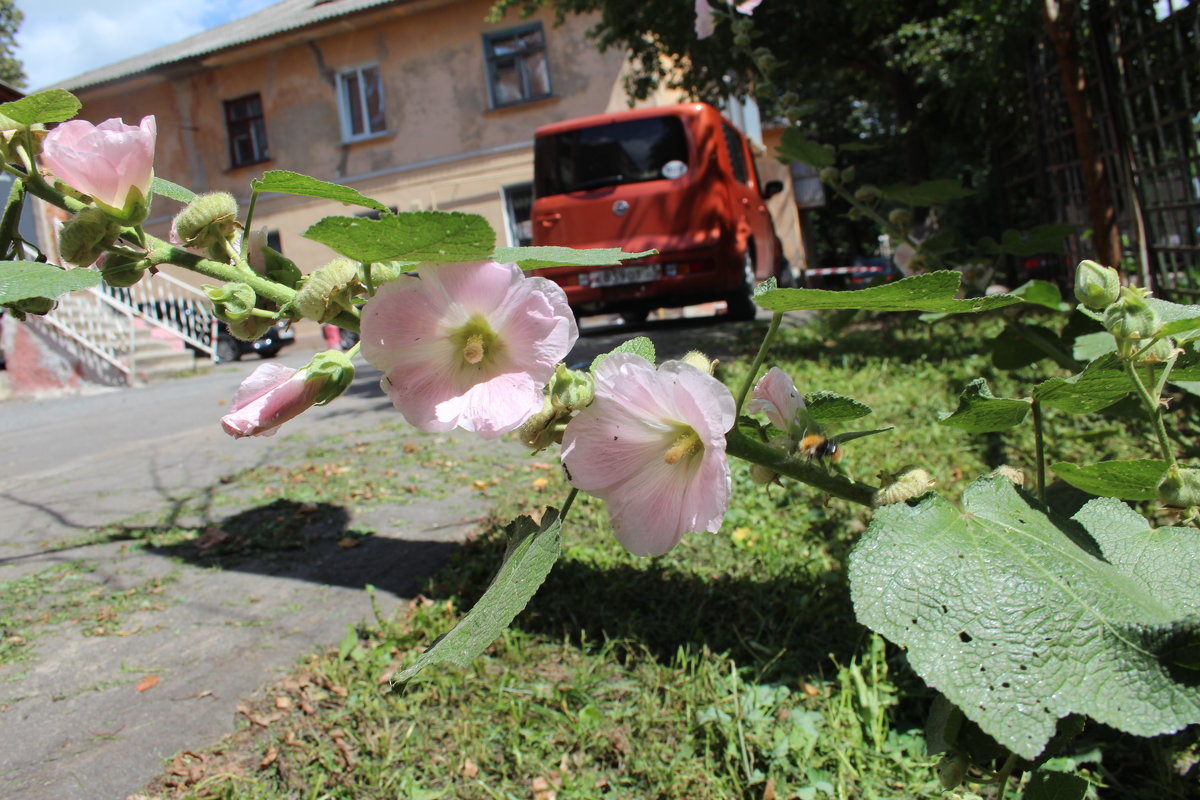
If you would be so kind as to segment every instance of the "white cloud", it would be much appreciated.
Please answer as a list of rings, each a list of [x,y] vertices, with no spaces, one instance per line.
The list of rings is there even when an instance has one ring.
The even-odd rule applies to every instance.
[[[17,0],[16,4],[25,15],[17,35],[16,55],[22,60],[28,79],[28,89],[34,90],[182,39],[201,31],[250,14],[272,4],[275,0]]]

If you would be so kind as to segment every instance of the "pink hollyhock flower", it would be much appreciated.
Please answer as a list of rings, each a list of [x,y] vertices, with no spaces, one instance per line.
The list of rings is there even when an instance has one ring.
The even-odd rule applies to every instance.
[[[42,146],[41,158],[45,166],[62,182],[93,198],[109,210],[120,212],[131,212],[133,207],[145,207],[150,194],[156,139],[156,118],[151,115],[143,118],[139,126],[126,125],[120,119],[110,119],[97,126],[83,120],[73,120],[62,123],[47,134]],[[130,197],[135,189],[139,195]]]
[[[657,370],[643,358],[629,353],[614,353],[603,360],[595,371],[595,400],[565,427],[561,458],[569,481],[576,487],[607,501],[617,541],[636,555],[660,555],[675,546],[686,532],[718,530],[729,504],[731,489],[730,471],[725,454],[725,434],[735,422],[735,404],[731,393],[721,382],[682,360],[664,362]]]
[[[698,40],[710,37],[715,31],[714,18],[712,12],[712,6],[709,0],[695,0],[695,29]],[[750,15],[763,0],[745,0],[734,5],[735,9],[742,14]]]
[[[361,312],[361,343],[364,359],[385,373],[383,384],[397,408],[414,427],[438,433],[459,427],[491,439],[513,430],[543,408],[543,389],[554,374],[556,364],[566,356],[578,337],[578,329],[562,288],[545,278],[526,276],[517,265],[486,262],[450,264],[424,264],[415,275],[405,275],[382,286]]]
[[[788,433],[796,423],[798,413],[807,407],[791,378],[778,367],[773,367],[761,377],[754,387],[751,400],[746,407],[747,413],[765,413],[773,426]]]
[[[233,411],[220,420],[226,433],[238,438],[249,436],[273,436],[279,425],[295,417],[315,404],[324,380],[309,380],[305,370],[295,370],[276,363],[267,363],[259,366],[240,386],[233,400]]]

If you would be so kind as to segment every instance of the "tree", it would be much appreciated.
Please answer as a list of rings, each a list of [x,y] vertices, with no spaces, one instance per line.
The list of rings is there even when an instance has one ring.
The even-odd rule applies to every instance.
[[[0,80],[18,88],[25,87],[27,80],[21,61],[15,55],[15,41],[17,32],[23,19],[23,12],[15,6],[14,0],[0,0]]]

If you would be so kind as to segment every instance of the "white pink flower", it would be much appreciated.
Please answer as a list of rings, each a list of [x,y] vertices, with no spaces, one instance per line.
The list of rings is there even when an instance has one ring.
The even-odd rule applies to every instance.
[[[220,419],[225,432],[237,438],[248,436],[273,436],[280,425],[297,416],[315,404],[326,380],[322,378],[310,378],[306,370],[297,370],[275,363],[266,363],[258,367],[239,387],[232,402],[233,411]]]
[[[48,133],[43,143],[41,157],[43,164],[63,183],[91,197],[111,210],[122,211],[133,205],[143,205],[150,196],[156,140],[156,118],[151,115],[143,118],[138,126],[126,125],[119,119],[109,119],[97,126],[82,120],[73,120],[62,123]],[[140,196],[129,197],[134,189]]]
[[[694,8],[695,12],[695,29],[698,40],[710,37],[715,31],[714,18],[712,12],[713,8],[709,0],[695,0]],[[734,4],[734,8],[740,13],[750,15],[763,0],[744,0],[744,2]]]
[[[797,423],[799,411],[806,408],[804,401],[791,378],[778,367],[773,367],[756,382],[750,400],[746,407],[748,413],[765,413],[773,426],[789,434]]]
[[[515,429],[543,407],[543,389],[578,338],[578,329],[562,288],[545,278],[526,276],[516,265],[491,262],[424,264],[412,275],[406,275],[383,285],[362,310],[361,343],[364,359],[385,373],[384,385],[397,409],[418,429],[439,432],[459,427],[491,439]]]
[[[562,461],[571,485],[607,501],[616,539],[635,555],[660,555],[675,546],[685,532],[718,531],[728,506],[731,488],[730,472],[725,453],[725,435],[735,421],[735,402],[727,387],[706,373],[681,361],[665,361],[657,370],[643,358],[629,353],[614,353],[603,360],[595,370],[595,400],[567,425],[563,439]]]

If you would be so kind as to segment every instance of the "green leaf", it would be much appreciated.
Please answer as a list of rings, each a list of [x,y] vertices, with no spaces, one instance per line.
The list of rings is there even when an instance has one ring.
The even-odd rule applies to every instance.
[[[185,204],[188,203],[196,196],[194,192],[182,186],[156,176],[153,179],[151,188],[153,193]]]
[[[1114,500],[1091,501],[1073,521],[1048,517],[1002,478],[975,481],[964,494],[962,511],[937,495],[911,507],[902,503],[880,508],[848,560],[852,599],[859,621],[906,649],[909,665],[987,733],[1022,758],[1036,758],[1053,735],[1059,718],[1078,713],[1137,736],[1155,736],[1200,722],[1200,682],[1176,680],[1163,663],[1195,642],[1194,616],[1200,605],[1200,550],[1193,537],[1185,542],[1173,531],[1147,533],[1145,522]],[[1096,538],[1104,559],[1081,546],[1084,528]]]
[[[561,548],[561,525],[557,509],[547,508],[539,525],[527,516],[519,517],[507,526],[508,543],[502,565],[490,585],[471,610],[446,634],[441,637],[396,678],[397,683],[406,681],[431,664],[448,661],[465,668],[499,636],[526,605],[544,581],[559,556]]]
[[[842,432],[830,438],[840,444],[857,439],[890,431],[894,429],[894,426],[889,426],[884,428],[860,431],[852,431]]]
[[[80,101],[68,91],[60,89],[52,89],[0,105],[0,114],[16,125],[5,124],[4,129],[11,129],[18,126],[27,126],[39,123],[52,123],[66,121],[75,117],[81,107]]]
[[[940,420],[941,424],[951,426],[975,434],[1000,431],[1013,428],[1023,423],[1031,407],[1031,401],[994,397],[991,392],[984,378],[977,378],[969,383],[960,395],[957,409]]]
[[[1067,378],[1051,378],[1036,386],[1033,393],[1034,400],[1043,405],[1071,413],[1088,413],[1100,410],[1120,400],[1134,388],[1125,374],[1116,355],[1108,355],[1091,362],[1082,372]]]
[[[1155,298],[1147,298],[1146,302],[1157,312],[1162,324],[1160,335],[1175,335],[1200,329],[1200,305],[1181,305]]]
[[[1003,232],[1001,243],[987,237],[980,242],[981,250],[986,254],[994,256],[998,255],[1029,256],[1051,253],[1058,255],[1063,254],[1065,239],[1076,231],[1075,226],[1050,224],[1037,226],[1029,231],[1019,231],[1010,229]]]
[[[609,352],[596,356],[590,366],[590,371],[594,372],[597,366],[610,355],[617,353],[632,353],[642,357],[652,365],[655,364],[656,353],[652,341],[647,337],[639,336],[622,343]]]
[[[302,236],[326,245],[339,254],[363,263],[393,261],[418,262],[460,262],[488,260],[495,249],[495,234],[484,218],[478,215],[455,212],[424,211],[384,216],[376,220],[365,218],[327,217],[312,225]]]
[[[1059,478],[1072,486],[1094,495],[1133,501],[1156,499],[1156,488],[1166,473],[1168,465],[1165,461],[1152,459],[1098,462],[1094,464],[1080,465],[1068,462],[1053,463],[1049,466]]]
[[[769,310],[781,312],[803,310],[838,309],[860,309],[876,311],[909,311],[963,313],[972,313],[1011,305],[1022,302],[1021,298],[1006,294],[960,300],[955,298],[961,279],[961,274],[955,271],[940,271],[910,277],[888,284],[852,291],[801,289],[774,289],[756,297],[757,304]]]
[[[818,169],[835,165],[836,153],[833,147],[812,142],[806,138],[799,128],[790,127],[784,130],[777,153],[779,160],[785,163],[797,161],[810,165]]]
[[[883,197],[898,203],[921,207],[943,203],[975,194],[974,190],[964,188],[958,178],[927,181],[914,185],[897,184],[880,190]]]
[[[1107,330],[1077,336],[1074,342],[1072,354],[1075,359],[1082,362],[1089,362],[1108,354],[1116,352],[1116,340]]]
[[[306,175],[285,170],[271,170],[264,173],[262,177],[251,181],[251,188],[258,192],[274,192],[332,200],[346,204],[369,208],[383,212],[388,211],[388,207],[378,201],[363,195],[356,190],[348,186],[326,182]]]
[[[657,254],[657,250],[648,250],[636,253],[627,252],[616,248],[579,249],[559,246],[540,246],[536,247],[505,247],[497,248],[491,259],[500,263],[516,263],[522,270],[527,270],[563,266],[609,266],[629,259],[642,258]]]
[[[849,421],[861,418],[872,413],[872,408],[856,400],[828,391],[819,391],[804,396],[808,416],[819,424],[824,424]]]
[[[1071,306],[1063,301],[1060,290],[1055,284],[1041,280],[1032,280],[1011,291],[1011,295],[1019,297],[1027,303],[1039,305],[1058,311],[1069,311]]]
[[[1069,773],[1041,770],[1037,770],[1031,774],[1028,782],[1021,796],[1021,800],[1083,800],[1087,793],[1089,786],[1088,781],[1081,776]]]
[[[1049,352],[1061,352],[1062,346],[1059,334],[1044,326],[1010,322],[1001,333],[992,339],[990,343],[993,364],[1000,369],[1013,370],[1032,364],[1049,357]]]
[[[55,298],[66,293],[97,285],[102,281],[99,272],[83,268],[65,270],[51,264],[29,261],[0,261],[0,305],[38,297]]]

